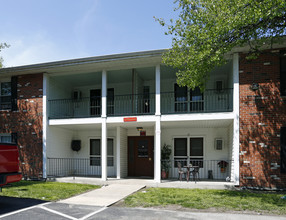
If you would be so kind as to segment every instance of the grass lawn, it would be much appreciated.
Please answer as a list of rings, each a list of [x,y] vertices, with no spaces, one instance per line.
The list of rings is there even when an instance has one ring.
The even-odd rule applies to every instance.
[[[50,201],[54,201],[67,198],[90,190],[99,188],[101,186],[82,184],[66,183],[52,182],[30,181],[19,181],[21,182],[12,183],[10,187],[4,187],[0,193],[1,196],[6,196],[24,198],[30,198],[43,200]]]
[[[177,205],[185,208],[198,209],[209,209],[219,211],[246,211],[276,214],[282,215],[286,215],[286,200],[281,198],[283,194],[264,192],[237,191],[225,190],[190,189],[181,189],[159,188],[150,188],[132,195],[125,199],[125,205],[132,207],[147,207]]]

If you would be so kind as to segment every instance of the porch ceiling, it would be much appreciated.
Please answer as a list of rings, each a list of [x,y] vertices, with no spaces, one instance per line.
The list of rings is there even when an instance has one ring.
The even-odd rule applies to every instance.
[[[231,125],[233,121],[232,119],[227,119],[225,120],[206,120],[188,121],[181,121],[165,122],[161,122],[161,127],[164,128],[180,127],[181,128],[218,128],[227,127]]]

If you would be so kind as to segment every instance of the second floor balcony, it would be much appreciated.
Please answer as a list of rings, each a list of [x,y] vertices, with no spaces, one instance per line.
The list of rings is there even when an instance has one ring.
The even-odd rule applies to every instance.
[[[204,113],[227,112],[231,112],[233,109],[233,89],[223,89],[221,90],[205,90],[204,93],[196,92],[181,92],[183,91],[164,92],[160,94],[161,114],[181,114]],[[48,101],[49,111],[49,119],[55,119],[80,118],[97,117],[101,117],[102,111],[102,97],[97,95],[93,96],[87,97],[76,97],[72,99],[56,99]],[[155,115],[155,93],[145,93],[143,94],[138,94],[116,95],[112,94],[107,96],[107,116],[121,116],[144,115]]]

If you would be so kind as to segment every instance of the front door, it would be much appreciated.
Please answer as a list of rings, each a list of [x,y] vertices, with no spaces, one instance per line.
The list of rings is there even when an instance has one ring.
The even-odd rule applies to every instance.
[[[154,175],[154,159],[153,161],[154,155],[154,137],[146,136],[142,137],[128,137],[128,176],[145,177],[153,177]]]

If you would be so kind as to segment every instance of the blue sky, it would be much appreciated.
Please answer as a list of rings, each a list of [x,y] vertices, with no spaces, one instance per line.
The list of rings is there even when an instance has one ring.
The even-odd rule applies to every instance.
[[[156,23],[153,17],[154,16],[168,20],[175,15],[173,0],[44,0],[3,0],[1,3],[1,9],[0,18],[1,22],[0,35],[0,42],[5,42],[11,45],[11,47],[2,51],[0,55],[3,57],[5,67],[24,65],[69,59],[111,54],[169,48],[171,45],[171,37],[164,35],[165,28],[161,27],[157,21]]]

